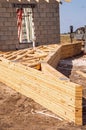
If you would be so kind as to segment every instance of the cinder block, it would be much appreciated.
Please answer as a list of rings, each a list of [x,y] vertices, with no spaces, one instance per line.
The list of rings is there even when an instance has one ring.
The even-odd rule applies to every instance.
[[[8,45],[2,45],[1,47],[0,45],[0,49],[4,51],[9,50],[9,49]]]
[[[19,45],[19,49],[29,48],[29,43],[26,44],[25,42],[24,44],[22,43],[20,44]]]
[[[14,44],[12,44],[8,46],[8,49],[11,50],[16,50],[16,45]]]
[[[58,38],[60,34],[59,30],[59,6],[58,2],[53,1],[53,0],[49,2],[49,3],[43,0],[42,0],[37,3],[33,0],[33,2],[37,4],[35,8],[33,10],[33,21],[35,29],[34,32],[36,36],[36,41],[40,44],[48,44],[52,42],[52,41],[55,42],[60,38],[57,39],[57,36]],[[17,25],[17,21],[16,8],[12,8],[12,3],[16,2],[21,3],[28,3],[28,1],[24,0],[23,0],[20,2],[17,0],[12,0],[8,2],[5,1],[7,0],[0,0],[0,31],[0,40],[3,42],[8,46],[10,45],[11,46],[7,49],[12,49],[18,44],[18,40],[17,31],[18,33]],[[21,49],[22,48],[27,45],[21,45]],[[6,47],[1,47],[4,49],[7,47],[5,46]],[[32,0],[29,3],[31,2],[32,4]]]
[[[0,13],[5,13],[6,12],[6,8],[0,8]]]

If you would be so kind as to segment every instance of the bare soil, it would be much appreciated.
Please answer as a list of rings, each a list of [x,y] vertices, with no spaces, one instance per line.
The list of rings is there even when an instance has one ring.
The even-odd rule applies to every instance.
[[[56,118],[60,118],[51,112],[46,109],[31,99],[24,96],[20,94],[8,87],[2,83],[0,83],[0,130],[86,130],[85,115],[85,106],[83,110],[84,111],[83,115],[84,115],[83,119],[84,121],[84,125],[82,126],[75,126],[72,122],[68,122],[64,120],[60,120]],[[86,92],[86,82],[85,78],[82,77],[75,72],[78,70],[85,71],[86,67],[86,64],[83,63],[79,65],[78,63],[80,59],[80,62],[84,60],[86,60],[86,56],[81,55],[76,57],[63,60],[60,61],[58,67],[56,68],[70,78],[70,80],[76,83],[83,85],[83,94],[84,100],[85,102]],[[84,106],[86,105],[84,101],[83,103],[83,107]],[[51,115],[52,117],[48,116]]]

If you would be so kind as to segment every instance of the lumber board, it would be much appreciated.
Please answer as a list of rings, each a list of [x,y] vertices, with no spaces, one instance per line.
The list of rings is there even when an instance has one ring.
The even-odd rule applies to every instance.
[[[42,80],[39,79],[36,79],[36,76],[33,76],[29,74],[29,75],[27,75],[27,79],[31,81],[31,80],[34,81],[34,84],[38,83],[37,84],[40,83],[40,86],[43,85],[44,87],[46,85],[50,87],[51,90],[54,85],[52,86],[50,84],[48,84],[48,82],[42,83]],[[70,105],[73,105],[74,107],[75,103],[74,100],[71,100],[71,99],[74,95],[73,96],[71,95],[71,98],[70,99],[68,99],[67,95],[65,96],[65,98],[62,97],[64,101],[66,98],[67,100],[71,100],[71,101],[69,102]],[[55,93],[58,94],[58,97],[55,97],[58,98],[59,97],[59,95],[61,96],[62,93],[64,93],[64,92],[62,92],[60,93],[60,90],[58,90],[58,92]],[[41,88],[42,91],[43,87]],[[35,82],[34,80],[36,80]],[[26,78],[26,75],[25,75]],[[53,90],[52,90],[53,93]],[[23,76],[23,75],[22,76]],[[31,76],[31,77],[30,76]],[[29,77],[30,77],[30,78]],[[56,89],[55,89],[56,90]],[[69,96],[69,95],[68,95]],[[78,100],[78,99],[77,100]],[[73,103],[74,103],[74,104]]]
[[[79,89],[81,90],[81,86],[74,83],[70,82],[63,81],[63,82],[56,78],[56,79],[51,82],[52,78],[51,76],[51,78],[49,77],[50,78],[46,80],[47,76],[46,78],[46,74],[44,77],[41,71],[38,71],[33,69],[29,67],[26,67],[22,65],[17,63],[16,65],[16,62],[13,63],[8,60],[4,59],[5,58],[0,58],[0,59],[2,62],[0,64],[4,65],[2,66],[6,66],[6,67],[14,70],[20,72],[24,74],[26,74],[30,73],[29,74],[35,75],[38,79],[39,77],[44,83],[44,79],[47,83],[47,81],[51,83],[53,84],[51,85],[55,84],[55,85],[60,83],[61,84],[62,82],[62,91],[64,89],[65,91],[65,86],[63,85],[66,85],[66,88],[69,90],[70,90],[70,87],[72,91],[73,89],[74,93],[76,89],[80,90]],[[27,73],[27,69],[28,71],[28,73]],[[61,85],[60,88],[61,90]],[[68,90],[68,94],[69,92]],[[70,94],[72,94],[71,92]]]
[[[46,62],[42,62],[41,65],[41,69],[43,73],[44,71],[44,75],[45,74],[48,76],[53,76],[54,80],[55,79],[57,78],[61,80],[65,80],[69,81],[69,78],[68,78],[58,71],[51,66],[47,63]]]
[[[68,58],[74,56],[75,56],[81,53],[82,43],[83,42],[77,42],[75,43],[69,44],[65,44],[61,46],[61,59]]]
[[[79,75],[84,77],[85,79],[86,77],[86,73],[85,73],[81,71],[76,71],[77,75],[78,73]]]
[[[15,51],[0,53],[0,81],[4,83],[13,89],[25,95],[26,96],[31,98],[37,102],[53,112],[66,120],[71,121],[72,121],[76,124],[81,125],[82,123],[82,86],[71,82],[70,83],[69,79],[54,69],[55,68],[56,68],[58,63],[61,58],[64,58],[80,53],[80,50],[81,44],[78,44],[74,43],[76,44],[60,45],[55,44],[49,45],[45,45],[35,48],[35,50],[31,49],[27,49]],[[74,50],[78,50],[75,53]],[[79,50],[76,49],[78,48]]]
[[[65,118],[66,119],[70,120],[70,119],[75,122],[77,116],[78,119],[79,117],[79,121],[80,121],[82,115],[81,114],[82,109],[81,108],[81,98],[79,94],[79,100],[76,96],[76,93],[81,93],[81,89],[83,88],[79,86],[79,90],[77,91],[76,87],[72,87],[72,89],[70,89],[70,86],[67,86],[59,82],[53,81],[51,77],[51,79],[49,78],[46,82],[46,78],[44,74],[42,74],[42,72],[29,68],[27,69],[29,70],[23,69],[26,67],[21,67],[24,65],[19,65],[19,68],[17,64],[11,64],[11,61],[9,66],[9,62],[6,61],[5,63],[1,62],[0,65],[0,80],[2,81],[6,84],[11,86],[11,83],[14,90],[15,89],[23,94],[27,95],[22,91],[26,91],[28,90],[28,96],[30,97],[45,107],[57,114],[57,112],[60,116]],[[29,91],[35,93],[36,96],[36,100],[33,94],[29,95]],[[42,101],[43,99],[44,103],[42,104],[41,100]],[[61,89],[60,90],[60,85],[63,88]],[[66,91],[65,91],[68,87],[69,89]],[[78,107],[75,105],[78,104]],[[25,85],[26,87],[27,89],[25,89]],[[39,96],[40,99],[37,98]],[[82,123],[80,122],[78,122],[76,123]],[[70,97],[70,99],[67,98]],[[56,110],[54,108],[55,106]],[[73,99],[75,100],[70,100]],[[14,84],[16,85],[13,85]],[[24,87],[21,87],[22,86]],[[26,90],[23,90],[24,89]]]
[[[51,65],[52,67],[56,68],[58,63],[60,59],[67,58],[67,57],[75,55],[75,53],[78,54],[81,52],[81,43],[74,43],[76,44],[72,43],[74,44],[59,45],[57,44],[47,45],[43,45],[36,48],[35,50],[31,48],[29,49],[19,50],[17,51],[5,52],[1,54],[0,55],[1,56],[2,56],[7,59],[12,61],[21,62],[21,65],[24,61],[26,63],[23,65],[27,65],[28,64],[28,66],[32,67],[37,68],[35,69],[40,69],[40,67],[37,67],[37,64],[39,64],[38,61],[39,59],[39,62],[44,61]],[[33,65],[34,61],[35,60],[38,59],[37,62],[38,63]],[[30,61],[32,60],[33,61],[32,64],[32,66],[31,66],[31,62]],[[30,62],[30,66],[28,63],[29,62]]]
[[[20,89],[22,92],[21,84],[25,89],[25,85],[28,86],[29,86],[30,90],[34,92],[38,93],[39,96],[41,93],[42,98],[43,96],[45,100],[46,97],[48,101],[51,102],[51,95],[50,90],[51,89],[47,90],[48,93],[44,93],[46,92],[46,90],[45,88],[45,91],[42,92],[43,86],[40,86],[40,90],[38,86],[38,84],[36,87],[37,82],[36,84],[36,81],[34,85],[33,80],[31,82],[31,79],[28,83],[28,78],[27,80],[26,76],[22,76],[21,78],[21,76],[18,72],[16,73],[13,72],[13,71],[9,69],[9,74],[8,76],[7,68],[3,68],[2,66],[2,69],[0,65],[1,70],[0,68],[0,72],[3,72],[1,74],[2,80],[3,78],[3,74],[5,74],[5,77],[4,81],[7,80],[6,82],[11,82],[12,80],[12,83],[17,83],[17,86],[19,83],[18,91]],[[56,108],[60,108],[60,109],[59,113],[63,115],[64,113],[67,117],[70,113],[71,117],[75,118],[74,115],[75,114],[77,113],[75,112],[80,112],[80,109],[79,111],[80,107],[79,109],[74,112],[74,108],[72,111],[72,109],[68,110],[68,106],[65,107],[65,104],[63,103],[62,102],[60,106],[60,103],[58,101],[57,99],[56,101],[56,94],[54,98],[52,96],[52,102],[54,106],[59,106]],[[80,115],[78,113],[78,115],[80,119]],[[16,74],[17,77],[15,77],[15,73]],[[54,92],[53,95],[55,94]],[[13,77],[12,75],[13,73]],[[50,92],[50,96],[49,94]],[[48,89],[48,86],[47,88]]]
[[[37,47],[34,51],[34,49],[31,48],[31,49],[18,50],[18,51],[5,52],[1,54],[0,55],[1,56],[9,60],[17,62],[21,62],[21,64],[23,64],[27,66],[27,65],[34,68],[39,69],[41,68],[36,65],[38,64],[48,56],[48,54],[50,54],[54,52],[55,52],[55,48],[59,47],[56,45],[45,45],[47,46],[43,45],[45,46]],[[35,60],[37,63],[34,63]]]
[[[61,45],[59,45],[59,46],[55,48],[54,52],[49,54],[44,60],[46,62],[50,65],[55,68],[57,68],[58,63],[60,59],[60,53]]]

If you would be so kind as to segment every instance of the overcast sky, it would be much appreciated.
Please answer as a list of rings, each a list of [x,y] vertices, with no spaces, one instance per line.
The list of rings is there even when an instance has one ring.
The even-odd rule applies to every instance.
[[[86,0],[70,0],[73,2],[67,3],[68,2],[63,2],[62,6],[61,4],[60,7],[60,31],[61,33],[65,33],[69,32],[69,26],[72,25],[74,26],[74,30],[78,28],[79,27],[86,25]]]

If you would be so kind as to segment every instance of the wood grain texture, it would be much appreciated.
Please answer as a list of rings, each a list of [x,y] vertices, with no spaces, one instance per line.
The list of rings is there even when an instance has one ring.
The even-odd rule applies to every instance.
[[[10,61],[2,58],[0,64],[0,81],[1,81],[17,91],[33,99],[42,105],[66,120],[75,122],[77,124],[82,124],[82,86],[76,84],[68,81],[63,81],[61,80],[56,76],[57,72],[56,70],[56,74],[48,75],[45,73],[44,73],[41,71],[36,70],[29,67],[28,68],[18,63],[13,63]]]
[[[65,51],[67,46],[56,45],[52,44],[54,45],[41,46],[37,47],[36,50],[31,49],[27,49],[11,52],[0,53],[0,81],[4,83],[13,89],[17,91],[26,96],[31,98],[37,102],[61,117],[62,118],[69,121],[73,121],[75,124],[80,125],[82,124],[82,86],[79,85],[74,83],[70,82],[70,80],[62,74],[54,69],[55,68],[56,68],[59,61],[62,58],[63,52],[61,52],[63,46]],[[71,56],[76,53],[74,51],[74,47],[79,47],[80,48],[81,44],[78,45],[74,44],[72,45],[67,45],[68,48],[67,49],[70,49],[70,51]],[[64,57],[68,56],[68,54],[69,52],[65,52],[64,55]],[[80,52],[80,49],[79,48],[79,52],[77,51],[76,55],[77,54]]]

